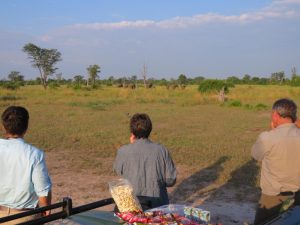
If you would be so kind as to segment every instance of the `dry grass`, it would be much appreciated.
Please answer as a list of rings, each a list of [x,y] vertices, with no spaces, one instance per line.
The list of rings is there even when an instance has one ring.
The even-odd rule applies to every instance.
[[[219,106],[216,96],[202,95],[198,93],[196,86],[191,86],[184,90],[168,90],[162,87],[147,90],[140,88],[136,90],[122,89],[111,87],[104,87],[98,90],[88,91],[76,91],[62,86],[56,90],[50,90],[44,91],[40,86],[27,86],[15,91],[0,90],[0,96],[11,96],[0,100],[0,108],[2,112],[8,105],[22,105],[30,110],[30,129],[26,137],[28,141],[50,153],[65,168],[76,173],[87,171],[98,176],[112,176],[111,165],[117,149],[129,141],[129,133],[128,126],[129,116],[137,112],[146,112],[151,116],[154,126],[151,137],[154,141],[162,143],[169,149],[177,165],[188,169],[181,177],[181,181],[193,183],[198,180],[219,186],[230,185],[237,186],[245,184],[254,188],[257,184],[257,166],[251,162],[250,148],[261,131],[268,129],[269,123],[269,110],[251,110],[240,107]],[[262,103],[270,107],[274,100],[281,97],[291,97],[299,104],[300,96],[300,89],[282,86],[238,86],[233,89],[228,96],[230,100],[238,100],[245,104],[254,104]],[[50,173],[55,170],[57,164],[50,162]],[[59,183],[59,187],[65,186],[63,183]]]

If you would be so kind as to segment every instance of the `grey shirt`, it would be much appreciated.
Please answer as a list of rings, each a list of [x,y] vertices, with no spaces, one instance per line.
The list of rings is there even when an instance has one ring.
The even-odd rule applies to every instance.
[[[137,139],[134,143],[122,146],[118,151],[114,164],[114,169],[116,173],[124,178],[129,180],[133,187],[137,196],[142,196],[151,197],[152,201],[152,206],[155,207],[169,203],[166,187],[170,187],[174,185],[176,181],[176,169],[172,159],[167,149],[163,146],[159,144],[151,142],[149,139]]]

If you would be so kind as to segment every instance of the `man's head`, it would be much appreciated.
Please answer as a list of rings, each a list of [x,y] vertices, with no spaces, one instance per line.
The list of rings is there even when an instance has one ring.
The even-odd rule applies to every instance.
[[[6,134],[17,136],[23,136],[26,132],[28,127],[29,115],[28,111],[23,107],[17,106],[9,106],[2,114],[2,123],[4,128],[6,132]]]
[[[288,123],[294,123],[297,119],[297,107],[295,103],[292,100],[288,99],[279,99],[273,104],[272,111],[272,121],[273,127],[276,127],[281,124]]]
[[[136,139],[144,138],[148,138],[152,130],[152,123],[148,115],[146,114],[142,114],[136,113],[138,114],[134,114],[130,120],[130,132],[134,135]]]

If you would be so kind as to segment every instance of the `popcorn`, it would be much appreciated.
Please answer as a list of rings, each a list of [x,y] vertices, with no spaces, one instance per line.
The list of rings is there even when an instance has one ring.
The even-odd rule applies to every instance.
[[[110,192],[120,212],[127,212],[142,211],[142,208],[137,198],[134,193],[134,191],[128,180],[122,179],[118,179],[120,180],[112,182],[108,185],[110,185]]]

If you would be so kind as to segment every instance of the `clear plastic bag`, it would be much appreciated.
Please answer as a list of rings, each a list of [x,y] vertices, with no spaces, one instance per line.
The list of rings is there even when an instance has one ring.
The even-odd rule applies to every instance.
[[[133,188],[129,181],[125,179],[118,179],[113,181],[109,182],[109,189],[112,196],[120,212],[133,212],[142,211],[142,208],[136,196],[135,196]]]

